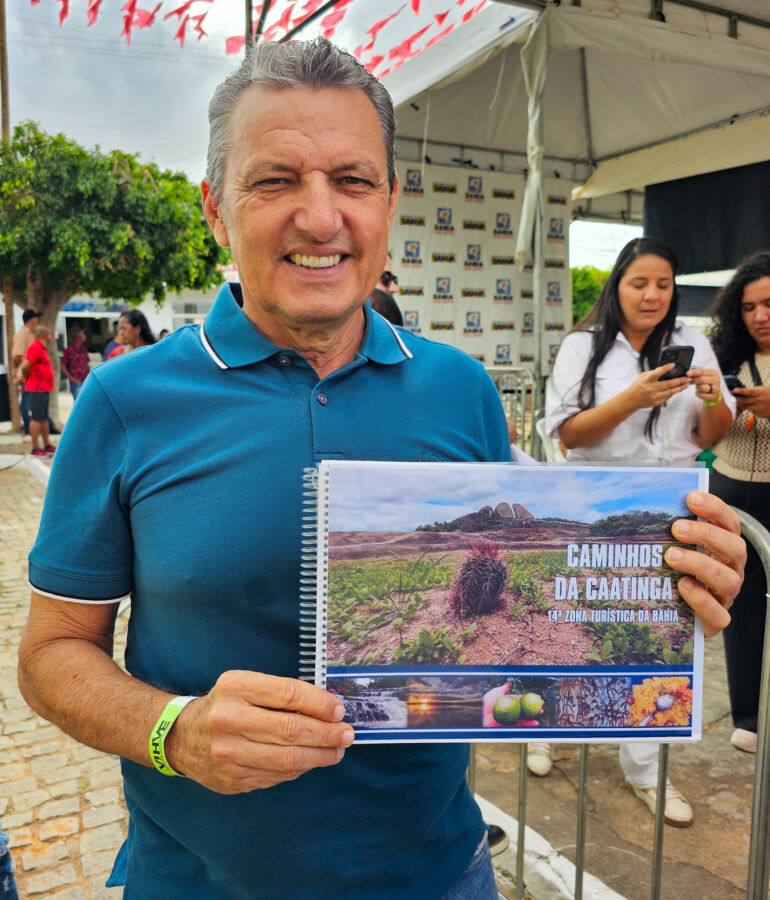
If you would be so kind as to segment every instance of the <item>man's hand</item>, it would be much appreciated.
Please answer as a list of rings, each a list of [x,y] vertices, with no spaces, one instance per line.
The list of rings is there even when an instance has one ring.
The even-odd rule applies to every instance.
[[[166,739],[165,750],[169,764],[177,771],[218,793],[231,794],[269,787],[298,777],[312,768],[337,764],[354,738],[353,727],[340,721],[345,713],[342,703],[330,693],[298,680],[236,670],[223,673],[208,695],[191,702],[181,713]]]
[[[739,411],[749,410],[762,417],[770,418],[770,386],[766,385],[749,388],[737,388],[732,392],[736,399]]]
[[[724,502],[712,494],[693,491],[687,498],[687,507],[704,521],[677,520],[671,528],[676,539],[702,548],[706,553],[679,547],[670,547],[665,556],[666,562],[675,570],[686,574],[678,583],[679,593],[701,619],[706,637],[711,637],[730,623],[729,609],[742,584],[746,558],[746,545],[740,534],[740,524],[737,514]]]

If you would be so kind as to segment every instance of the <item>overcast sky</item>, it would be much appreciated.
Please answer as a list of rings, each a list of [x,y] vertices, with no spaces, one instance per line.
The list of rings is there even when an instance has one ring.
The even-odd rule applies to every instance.
[[[501,502],[520,503],[538,518],[553,516],[586,522],[634,509],[682,514],[686,494],[698,487],[699,474],[673,470],[643,471],[626,468],[610,472],[576,471],[559,467],[539,468],[492,465],[474,470],[474,478],[469,478],[467,467],[459,474],[457,468],[448,463],[430,467],[430,478],[426,478],[424,466],[391,468],[385,478],[380,466],[343,466],[332,468],[331,490],[334,501],[329,527],[333,531],[411,531],[419,525],[451,520],[485,506],[495,507]]]

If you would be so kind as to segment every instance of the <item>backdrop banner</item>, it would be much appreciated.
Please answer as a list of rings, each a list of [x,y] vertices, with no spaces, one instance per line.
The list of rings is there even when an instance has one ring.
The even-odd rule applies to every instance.
[[[457,347],[488,366],[531,366],[534,358],[534,303],[531,266],[519,273],[514,261],[515,233],[520,216],[525,177],[509,173],[397,161],[400,191],[389,244],[399,282],[398,299],[408,330]],[[546,179],[546,290],[542,302],[542,374],[546,374],[571,320],[570,277],[568,263],[568,229],[571,209],[570,184],[558,179]]]

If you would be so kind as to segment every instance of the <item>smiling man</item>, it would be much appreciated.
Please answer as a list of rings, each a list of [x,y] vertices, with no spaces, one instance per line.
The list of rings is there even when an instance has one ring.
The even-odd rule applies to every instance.
[[[38,540],[30,555],[31,613],[20,651],[20,685],[31,706],[84,743],[121,756],[130,824],[112,879],[131,900],[234,900],[238,898],[496,899],[484,824],[464,778],[469,752],[463,744],[350,747],[354,737],[337,698],[298,679],[303,470],[324,458],[493,461],[510,459],[507,427],[496,390],[480,365],[468,356],[391,326],[365,302],[385,265],[388,232],[395,208],[392,105],[384,88],[351,57],[321,39],[313,43],[263,44],[218,89],[211,103],[209,161],[203,192],[203,209],[219,242],[232,248],[242,283],[223,286],[203,326],[185,326],[158,343],[98,368],[89,376],[57,454]],[[716,558],[686,551],[680,568],[705,578],[696,598],[706,622],[718,628],[740,580],[741,548],[734,519],[715,498],[704,497],[703,514],[714,523],[691,526]],[[111,661],[112,638],[119,600],[132,595],[125,673]]]

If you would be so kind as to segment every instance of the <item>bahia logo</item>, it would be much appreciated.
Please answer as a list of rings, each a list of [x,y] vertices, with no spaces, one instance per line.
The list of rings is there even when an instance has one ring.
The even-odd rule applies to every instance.
[[[420,227],[425,226],[426,222],[425,218],[421,216],[413,216],[402,215],[400,218],[400,224],[407,226],[416,226]]]
[[[498,265],[513,266],[515,262],[514,256],[509,256],[493,255],[491,258],[491,265]]]
[[[547,198],[547,203],[551,205],[566,205],[567,201],[566,196],[557,195],[549,194]]]
[[[564,243],[564,219],[560,217],[550,217],[549,222],[547,238],[549,242]]]
[[[523,335],[534,335],[534,312],[525,312],[523,317],[522,332]]]
[[[511,343],[506,344],[496,344],[495,351],[495,362],[499,365],[512,365],[511,347]]]
[[[398,292],[400,296],[424,296],[424,290],[422,287],[418,287],[400,286]]]
[[[486,231],[486,222],[477,220],[463,220],[463,229],[466,230],[482,231]]]
[[[496,290],[494,296],[495,303],[512,304],[513,300],[512,285],[512,281],[508,278],[496,279]]]
[[[483,263],[481,253],[481,245],[477,244],[466,245],[466,256],[464,264],[464,268],[467,270],[479,270],[483,268]]]
[[[483,332],[481,320],[481,311],[468,311],[465,315],[465,326],[462,333],[467,336],[481,336]]]
[[[433,300],[436,302],[451,302],[454,300],[451,289],[451,277],[437,277],[435,280],[435,291],[433,295]]]
[[[434,182],[433,185],[433,193],[452,194],[457,194],[457,185],[452,183]]]
[[[467,180],[467,189],[465,195],[466,201],[473,202],[484,202],[483,185],[483,180],[481,176],[475,175],[470,175]]]
[[[436,221],[434,225],[434,233],[454,235],[453,212],[451,208],[440,208],[436,209]]]
[[[533,290],[529,289],[522,289],[520,293],[522,299],[532,299],[534,295]]]
[[[484,298],[486,294],[485,290],[481,288],[463,288],[460,295],[464,298]]]
[[[565,269],[565,261],[561,260],[545,259],[544,265],[546,269]]]
[[[544,328],[545,332],[555,332],[564,331],[565,327],[563,323],[545,323]]]
[[[430,326],[430,331],[455,331],[455,326],[453,321],[431,321]]]
[[[403,314],[404,318],[404,326],[412,332],[417,334],[421,334],[421,331],[419,321],[419,312],[416,310],[405,310]]]
[[[435,263],[456,263],[456,254],[449,252],[447,253],[431,253],[431,261]]]
[[[424,197],[424,192],[422,182],[422,174],[420,169],[407,169],[403,189],[404,196],[419,197]]]
[[[468,354],[471,358],[485,365],[486,359],[486,355],[483,353],[472,353]]]
[[[547,282],[547,303],[551,305],[561,305],[562,301],[560,286],[560,282]]]
[[[404,254],[401,261],[403,266],[409,268],[422,268],[422,261],[420,247],[420,242],[413,240],[404,241]]]
[[[492,191],[492,195],[493,199],[500,199],[511,200],[515,199],[515,191],[506,189],[494,188]]]
[[[520,354],[519,359],[520,363],[534,363],[534,356],[531,354]]]
[[[513,237],[513,231],[511,223],[511,217],[510,213],[502,212],[497,212],[496,216],[494,232],[493,233],[495,237],[507,238],[509,239]]]
[[[515,330],[515,323],[506,321],[507,322],[497,321],[492,323],[492,331],[511,331]]]

